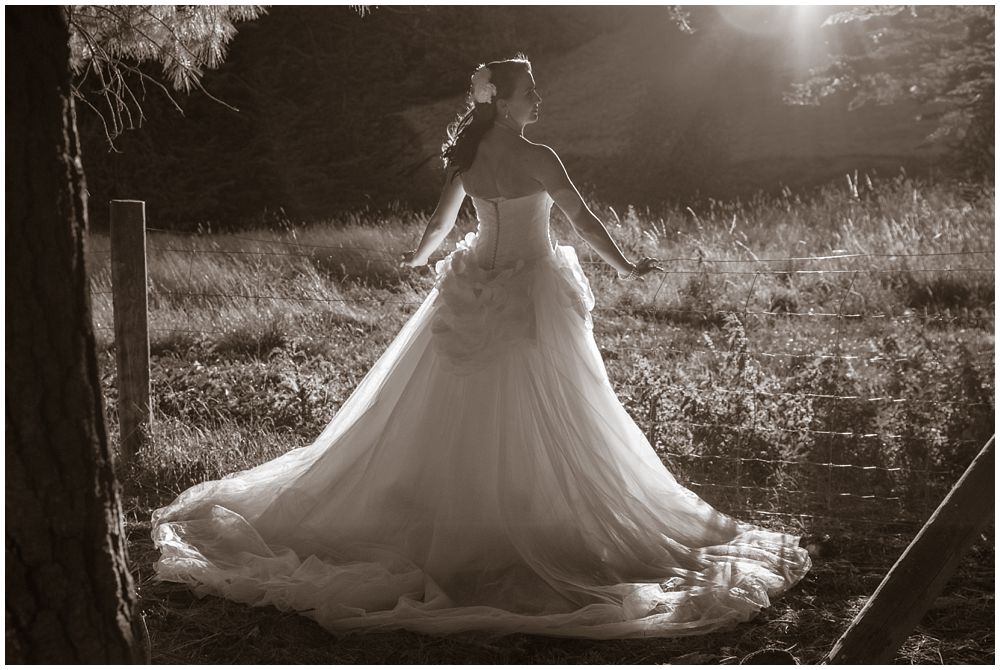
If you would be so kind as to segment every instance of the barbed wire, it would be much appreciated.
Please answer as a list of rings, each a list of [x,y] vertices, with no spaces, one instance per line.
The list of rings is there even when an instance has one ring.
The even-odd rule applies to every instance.
[[[663,423],[675,423],[690,427],[703,428],[719,428],[729,430],[734,432],[759,431],[831,436],[858,439],[905,439],[911,436],[901,434],[883,433],[865,433],[822,430],[803,428],[784,428],[769,426],[755,426],[751,427],[726,424],[700,422],[686,419],[659,419]],[[810,397],[799,394],[789,393],[788,395],[799,397]]]
[[[991,406],[993,403],[919,398],[904,398],[889,396],[873,396],[826,394],[822,393],[769,391],[753,388],[731,388],[719,386],[713,386],[709,389],[698,390],[732,394],[774,397],[821,399],[834,401],[883,402],[897,404],[907,403],[962,406]],[[760,430],[783,432],[816,434],[864,439],[902,439],[907,436],[897,434],[824,431],[801,428],[794,428],[761,427]],[[202,334],[212,334],[229,335],[233,331],[208,330],[173,328],[150,328],[150,332],[184,332]],[[698,427],[714,427],[732,430],[743,430],[744,428],[731,425],[687,422],[687,425]],[[690,392],[692,388],[680,385],[664,384],[660,388],[667,391]],[[392,300],[376,301],[385,304],[421,305],[421,302]],[[629,347],[629,351],[643,351],[656,352],[661,350],[657,347]],[[341,302],[349,299],[316,298],[312,299],[302,298],[302,300],[313,300],[323,302]],[[229,297],[254,297],[241,294],[197,294],[202,295]],[[618,349],[611,347],[605,347],[600,350],[620,353]],[[628,388],[630,384],[622,383],[623,387]],[[265,299],[271,296],[257,296]],[[102,329],[112,329],[101,325]]]
[[[841,516],[791,512],[785,512],[747,508],[740,511],[744,513],[767,516],[786,517],[798,520],[805,519],[831,521],[837,524],[845,524],[845,518]],[[849,523],[876,526],[896,526],[917,527],[923,524],[924,519],[869,519],[861,517],[852,517]]]
[[[592,311],[630,315],[641,314],[656,315],[666,313],[680,314],[756,316],[784,318],[788,317],[848,319],[860,320],[866,319],[917,320],[928,322],[953,322],[962,320],[962,315],[949,313],[907,312],[896,314],[886,312],[878,313],[800,312],[736,309],[703,310],[643,305],[636,305],[625,308],[612,306],[605,307],[595,306]],[[381,300],[374,298],[325,298],[283,294],[262,294],[215,292],[194,292],[154,290],[153,296],[162,296],[192,298],[217,298],[303,302],[351,303],[358,305],[379,304],[403,304],[420,305],[423,301],[405,300]],[[975,315],[971,318],[981,318]]]
[[[952,321],[959,320],[959,316],[947,314],[933,313],[905,312],[900,314],[886,313],[874,313],[802,312],[737,309],[727,309],[705,310],[644,305],[637,305],[631,307],[627,312],[618,307],[611,307],[595,306],[593,311],[606,312],[636,313],[654,315],[666,313],[711,315],[715,316],[727,314],[746,316],[821,318],[850,319],[880,319],[901,320]]]
[[[963,267],[949,268],[917,268],[895,269],[851,268],[808,270],[710,270],[705,269],[681,270],[664,269],[655,272],[659,274],[708,275],[740,275],[747,276],[764,275],[786,276],[796,274],[809,275],[844,274],[888,274],[949,272],[974,273],[995,273],[995,268]],[[605,261],[579,261],[586,265],[592,264],[603,265]]]
[[[188,249],[169,247],[154,247],[150,250],[182,253],[227,255],[244,256],[242,255],[260,256],[297,257],[315,259],[317,255],[308,253],[299,253],[284,251],[279,252],[267,251],[234,250],[214,249]],[[354,247],[329,247],[329,249],[340,251],[370,251],[370,249]],[[370,262],[385,262],[384,259],[367,259],[363,257],[355,257],[348,260]],[[387,258],[392,256],[386,254]]]
[[[973,265],[955,267],[881,268],[828,267],[815,269],[761,268],[751,270],[721,269],[709,266],[724,264],[822,263],[863,259],[905,259],[992,256],[992,250],[950,250],[931,252],[873,252],[767,258],[715,258],[705,257],[660,259],[664,262],[699,264],[696,269],[666,268],[652,299],[645,303],[594,307],[595,312],[659,319],[668,314],[694,314],[712,318],[720,316],[835,319],[838,337],[843,323],[864,320],[935,322],[951,323],[971,318],[994,318],[986,308],[964,309],[961,313],[909,310],[902,312],[845,312],[844,305],[858,275],[957,274],[995,274],[995,269]],[[834,462],[834,441],[841,440],[869,441],[876,448],[890,440],[912,440],[927,446],[938,442],[922,435],[776,426],[758,422],[758,399],[770,397],[820,400],[824,402],[905,403],[967,407],[993,406],[991,402],[896,397],[888,395],[859,395],[763,390],[756,386],[705,388],[666,384],[658,387],[661,391],[683,394],[716,392],[749,396],[752,400],[751,425],[735,425],[660,416],[653,417],[654,425],[679,425],[689,429],[723,430],[737,435],[788,434],[836,438],[825,443],[826,455],[814,454],[811,460],[764,458],[742,452],[752,437],[737,438],[733,454],[724,456],[658,451],[662,458],[694,461],[703,467],[710,462],[732,462],[736,470],[735,484],[690,480],[689,486],[703,489],[806,497],[819,501],[825,497],[828,510],[839,500],[867,503],[898,503],[912,499],[899,495],[838,490],[833,479],[834,472],[931,478],[936,476],[955,475],[952,471],[918,467]],[[851,283],[837,311],[749,310],[749,306],[759,276],[834,276],[851,274]],[[221,233],[228,240],[288,247],[280,250],[202,248],[152,244],[147,249],[159,253],[196,254],[317,259],[317,250],[345,254],[333,263],[391,265],[402,275],[394,260],[400,254],[366,246],[323,245],[293,240],[266,239]],[[657,305],[656,300],[668,275],[753,276],[743,309],[695,309]],[[427,299],[327,297],[259,292],[253,292],[159,290],[154,284],[150,298],[214,299],[376,305],[420,306]],[[742,483],[742,467],[753,463],[770,466],[815,468],[827,482],[824,491]],[[793,359],[833,359],[866,363],[905,362],[913,358],[867,351],[860,354],[815,352],[796,353],[747,350],[745,356]],[[744,354],[718,350],[652,346],[604,346],[600,346],[601,355],[625,356],[645,352],[727,357]],[[752,509],[744,497],[740,513],[802,520],[844,522],[842,517]],[[151,326],[148,332],[233,336],[237,331]],[[871,520],[854,516],[850,522],[877,525],[915,525],[920,521],[881,518]],[[186,233],[150,228],[146,232],[197,237],[199,233]],[[346,285],[358,283],[356,279],[329,277],[328,281]],[[949,446],[977,442],[973,440],[945,439]],[[580,260],[582,265],[600,266],[606,263],[598,260]],[[92,295],[108,295],[113,291],[92,289]],[[93,254],[111,254],[111,249],[89,251]],[[97,324],[96,329],[113,331],[113,327]],[[621,384],[626,389],[635,385]]]
[[[268,244],[280,244],[304,248],[309,248],[329,250],[341,250],[368,251],[382,255],[395,257],[401,255],[402,251],[398,254],[381,249],[369,247],[348,247],[333,245],[321,245],[296,241],[272,240],[220,233],[226,236],[229,240],[246,241]],[[201,237],[203,234],[194,232],[188,233],[184,233],[155,228],[146,228],[146,232],[151,232],[182,236]]]
[[[851,463],[820,462],[782,459],[768,459],[753,457],[740,457],[745,462],[756,462],[765,464],[807,466],[840,469],[847,469],[877,472],[905,472],[918,474],[939,475],[951,475],[954,471],[948,470],[931,470],[925,469],[870,465],[862,465]],[[666,451],[657,452],[669,458],[708,460],[718,460],[723,461],[732,459],[727,456],[704,454],[685,453]],[[969,439],[968,443],[979,443]]]
[[[771,493],[778,492],[789,495],[813,495],[817,494],[832,495],[842,498],[853,498],[868,501],[899,501],[905,498],[898,496],[880,496],[873,494],[859,494],[851,492],[836,492],[830,493],[804,489],[789,489],[778,486],[765,487],[752,485],[744,485],[709,482],[701,482],[691,481],[690,486],[753,491],[761,491]]]
[[[855,252],[839,254],[769,258],[713,258],[700,256],[694,257],[678,257],[659,259],[665,262],[728,263],[768,263],[821,261],[860,258],[910,258],[973,255],[994,255],[994,250],[950,250],[935,252]],[[265,239],[226,233],[213,233],[213,235],[221,235],[231,240],[256,242],[263,244],[278,244],[297,247],[336,250],[348,249],[348,247],[305,243],[294,240]],[[157,228],[146,228],[147,232],[198,238],[203,236],[202,233],[186,231],[174,231]],[[349,247],[354,250],[363,250],[394,257],[402,254],[398,254],[380,249],[368,247]],[[604,261],[585,261],[600,263]]]
[[[872,472],[899,473],[933,475],[953,475],[952,471],[856,464],[748,457],[740,456],[743,463],[753,462],[771,465],[788,465],[832,469],[843,469]],[[823,431],[811,429],[788,429],[760,426],[753,428],[728,424],[696,422],[684,419],[661,418],[658,422],[683,425],[689,427],[707,427],[724,429],[735,432],[754,430],[831,435],[842,437],[881,438],[901,438],[910,436],[870,433],[863,434],[837,431]],[[686,483],[691,486],[774,492],[791,495],[820,495],[826,492],[807,489],[790,490],[780,486],[730,485],[713,482],[701,482],[692,480]],[[727,456],[660,451],[661,456],[674,459],[689,459],[723,461],[732,460]],[[184,332],[202,334],[232,335],[232,331],[215,331],[209,330],[153,327],[150,332]],[[861,500],[902,500],[897,496],[881,496],[848,492],[833,492],[834,496],[855,498]],[[950,440],[952,444],[977,442],[975,440]],[[113,330],[110,326],[94,326],[103,330]],[[760,510],[744,510],[751,512],[760,512]]]
[[[379,304],[421,305],[423,301],[403,300],[395,300],[371,298],[362,299],[354,298],[328,298],[300,296],[257,294],[248,294],[213,292],[201,292],[159,291],[153,294],[157,296],[208,298],[233,298],[253,300],[269,300],[336,303],[352,303],[360,305]]]
[[[681,262],[727,264],[740,263],[793,263],[857,259],[929,258],[940,257],[993,255],[994,251],[977,249],[928,252],[870,252],[766,258],[713,258],[704,256],[662,258],[662,262]],[[965,268],[923,268],[883,269],[874,268],[854,269],[792,270],[757,270],[737,271],[715,270],[710,274],[733,274],[740,275],[769,274],[783,276],[791,274],[840,274],[853,273],[880,274],[902,272],[914,273],[953,272],[994,273],[994,268],[969,267]],[[267,239],[220,233],[230,240],[283,245],[292,247],[333,251],[365,252],[375,254],[380,258],[370,260],[380,262],[387,258],[395,258],[402,255],[382,249],[362,246],[324,245],[290,240]],[[288,252],[186,248],[152,246],[151,250],[191,253],[247,255],[292,256],[312,258],[313,254],[297,254]],[[174,231],[156,228],[147,228],[147,232],[199,238],[201,233]],[[705,270],[664,270],[664,274],[703,274]],[[581,264],[594,265],[605,265],[604,261],[582,259]],[[94,250],[90,253],[110,253],[110,250]]]
[[[753,350],[746,353],[752,358],[788,358],[808,360],[836,360],[853,361],[867,364],[878,363],[904,363],[917,360],[909,356],[892,356],[885,354],[872,354],[868,357],[857,354],[834,354],[823,352],[782,352]],[[610,354],[620,356],[638,352],[662,353],[667,352],[692,356],[710,356],[718,358],[732,357],[733,353],[728,351],[660,346],[643,347],[631,346],[608,345],[598,342],[598,348],[603,356]],[[210,334],[225,334],[230,331],[174,328],[154,329],[163,332],[184,332]],[[994,355],[996,350],[990,349],[971,352],[978,356]],[[113,291],[107,290],[93,290],[90,295],[112,295]],[[414,301],[401,301],[395,304],[414,306],[422,303]],[[327,300],[331,302],[340,302],[348,299],[318,298],[315,300]],[[232,294],[241,297],[248,297],[243,294]],[[357,301],[361,304],[370,304],[364,301]],[[844,396],[845,400],[856,396]],[[948,401],[927,401],[931,402],[950,402]],[[625,309],[621,313],[628,313]]]
[[[704,317],[731,314],[760,317],[796,318],[877,319],[906,319],[943,322],[955,322],[963,318],[957,315],[913,311],[901,314],[881,313],[805,312],[785,310],[744,310],[724,309],[706,310],[660,306],[649,304],[630,306],[631,313],[662,314],[696,314]],[[755,280],[760,275],[787,275],[791,273],[832,274],[887,273],[918,272],[996,272],[991,268],[921,268],[900,270],[848,269],[769,271],[694,271],[664,270],[664,280],[666,274],[732,274],[753,275]],[[256,295],[248,294],[175,292],[162,292],[168,295],[195,297],[214,297],[321,302],[351,302],[351,299],[325,299],[297,296]],[[269,252],[237,250],[159,248],[166,251],[231,255],[248,254],[313,258],[311,254],[298,254],[290,252]],[[896,254],[880,253],[848,254],[852,258],[869,257],[895,257],[948,256],[986,254],[992,252],[977,250]],[[335,250],[359,250],[388,255],[386,251],[362,247],[338,247],[234,236],[231,239]],[[846,257],[846,255],[791,257],[780,259],[756,259],[771,262],[813,260],[826,260]],[[595,307],[595,311],[612,311],[616,313],[629,313],[616,307]],[[742,262],[741,259],[711,259],[718,262]],[[172,233],[162,229],[146,229],[152,232]],[[350,282],[349,278],[334,280],[345,284]],[[358,304],[368,302],[354,299]],[[355,258],[351,261],[367,260]],[[604,261],[583,261],[597,263]],[[980,318],[977,313],[972,318]]]
[[[970,406],[985,406],[990,403],[972,403],[964,401],[900,398],[888,396],[869,396],[782,392],[771,392],[758,389],[736,389],[713,386],[713,390],[722,392],[758,396],[805,398],[846,401],[939,404]],[[902,439],[904,435],[877,433],[858,433],[850,431],[831,431],[803,428],[781,428],[773,426],[750,427],[666,419],[666,423],[680,423],[688,427],[716,428],[739,432],[756,431],[834,436],[844,438],[885,440],[890,439]],[[293,300],[333,303],[368,303],[377,302],[381,304],[420,305],[420,301],[400,300],[378,300],[370,298],[363,301],[347,298],[327,298],[226,293],[161,292],[160,295],[219,298]],[[227,335],[232,333],[226,331],[170,328],[152,328],[152,332],[185,332],[189,333]],[[601,351],[620,355],[624,352],[652,351],[661,352],[661,347],[605,347]],[[692,389],[677,385],[666,385],[663,390],[687,392]],[[808,356],[808,354],[777,354],[770,352],[761,352],[770,356]],[[107,294],[111,291],[93,291],[98,294]],[[692,353],[685,350],[673,349],[682,353]],[[839,359],[849,357],[844,355],[838,355]],[[727,313],[740,313],[728,309]],[[831,316],[845,317],[841,313]],[[700,352],[705,353],[723,353],[719,352]],[[750,311],[744,310],[743,315]]]
[[[890,401],[896,403],[912,402],[916,403],[945,404],[965,406],[990,406],[992,403],[922,399],[915,399],[884,397],[840,396],[829,394],[820,394],[781,392],[766,392],[750,389],[736,389],[720,387],[712,387],[713,390],[729,393],[808,398],[821,398],[829,400],[851,400],[869,402]],[[835,431],[824,431],[804,428],[786,429],[774,427],[757,427],[756,430],[767,430],[775,432],[802,433],[865,439],[903,439],[910,436],[900,434],[839,432]],[[180,328],[166,328],[150,327],[149,332],[225,335],[234,335],[235,331]],[[745,427],[726,424],[700,423],[683,420],[663,419],[662,422],[679,422],[692,427],[702,427],[723,428],[736,431],[749,430]],[[674,385],[666,385],[660,388],[667,390],[691,391],[689,387]],[[113,331],[113,326],[95,325],[96,329]],[[629,388],[629,384],[623,382],[622,387]]]
[[[807,398],[846,401],[903,403],[918,403],[941,404],[963,406],[986,406],[992,403],[904,398],[898,398],[890,396],[874,396],[868,397],[857,395],[843,395],[812,393],[772,392],[755,389],[736,389],[717,386],[713,386],[709,389],[698,389],[702,391],[717,391],[725,393],[771,397],[788,397]],[[682,391],[691,389],[683,386],[666,384],[659,387],[665,390]],[[891,435],[885,437],[902,437],[898,435]],[[844,433],[839,435],[847,436],[852,434]],[[796,429],[791,432],[798,432]],[[865,437],[870,437],[866,433]]]
[[[810,360],[823,359],[853,361],[867,364],[889,362],[889,363],[915,361],[912,357],[900,356],[892,356],[881,354],[873,354],[869,357],[851,354],[835,354],[815,352],[791,353],[770,352],[753,350],[746,352],[752,357],[805,359]],[[649,351],[668,352],[689,355],[723,357],[731,357],[733,352],[707,349],[686,349],[662,346],[650,347],[626,346],[600,347],[602,354],[607,352],[619,355],[624,352],[639,351],[645,352]],[[995,354],[994,349],[974,352],[978,355]]]
[[[819,256],[786,257],[770,258],[749,258],[743,259],[698,257],[660,259],[665,261],[707,263],[769,263],[792,262],[821,261],[855,258],[910,258],[967,255],[991,255],[995,252],[991,250],[963,250],[959,251],[929,252],[899,253],[886,252],[874,253],[850,253]]]
[[[810,275],[845,274],[857,274],[934,273],[934,272],[995,273],[995,268],[966,267],[950,268],[917,268],[895,269],[862,268],[858,269],[844,268],[809,270],[716,270],[707,271],[703,269],[687,270],[664,269],[656,272],[665,275],[675,274],[692,275],[708,274],[713,275],[766,275],[785,276],[793,274]],[[314,258],[315,254],[303,253],[249,250],[201,249],[188,249],[172,247],[154,247],[150,249],[156,251],[199,254],[268,256]],[[379,253],[384,257],[374,259],[352,258],[353,261],[384,262],[386,258],[395,258],[397,255],[362,247],[327,247],[319,245],[302,245],[315,248],[339,251],[361,251]],[[606,265],[605,261],[585,260],[579,262],[583,265]],[[739,262],[732,259],[717,259],[717,262]],[[661,259],[661,262],[691,259]],[[793,261],[802,259],[789,258],[782,260]],[[776,259],[768,262],[779,262]],[[855,255],[851,258],[863,256]]]

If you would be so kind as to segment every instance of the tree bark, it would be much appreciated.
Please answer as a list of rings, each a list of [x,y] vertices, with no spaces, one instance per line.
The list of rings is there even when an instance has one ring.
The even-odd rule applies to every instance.
[[[6,278],[7,284],[6,353],[6,661],[18,663],[124,663],[142,659],[133,631],[135,595],[128,569],[120,500],[103,416],[84,256],[86,197],[70,84],[68,32],[63,11],[57,7],[7,7],[6,12],[7,105],[6,126]]]

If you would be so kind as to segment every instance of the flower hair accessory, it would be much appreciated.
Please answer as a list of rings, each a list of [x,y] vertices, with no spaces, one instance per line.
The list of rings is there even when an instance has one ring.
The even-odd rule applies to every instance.
[[[475,103],[490,104],[497,92],[496,86],[490,82],[492,72],[487,66],[482,66],[471,76],[471,82],[472,96]]]

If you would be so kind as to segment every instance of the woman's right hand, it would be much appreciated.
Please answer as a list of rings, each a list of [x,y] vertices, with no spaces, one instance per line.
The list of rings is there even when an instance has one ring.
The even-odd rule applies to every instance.
[[[400,267],[405,267],[416,268],[427,263],[423,263],[417,262],[416,255],[416,250],[406,252],[402,255],[402,259],[400,263]]]

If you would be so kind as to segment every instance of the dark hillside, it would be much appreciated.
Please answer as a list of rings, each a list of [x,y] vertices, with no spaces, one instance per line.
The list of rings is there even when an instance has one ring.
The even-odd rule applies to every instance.
[[[811,108],[785,106],[781,93],[824,52],[821,44],[795,45],[785,33],[756,34],[738,29],[715,14],[715,8],[706,8],[693,35],[678,33],[660,8],[641,8],[621,29],[601,35],[540,66],[536,78],[544,97],[541,121],[525,133],[531,139],[552,145],[561,155],[571,174],[599,199],[620,204],[648,204],[703,195],[726,198],[751,194],[758,189],[779,190],[782,184],[798,188],[821,184],[855,169],[875,169],[884,175],[895,175],[903,165],[911,174],[925,172],[940,154],[938,149],[923,145],[934,123],[917,119],[919,109],[909,105],[891,105],[847,110],[845,104]],[[441,122],[460,103],[457,97],[408,112],[407,117],[424,139],[424,151],[429,153],[440,142]]]
[[[401,159],[415,139],[414,132],[398,115],[408,107],[441,98],[465,87],[470,69],[480,60],[503,57],[521,48],[532,57],[565,50],[617,24],[611,8],[577,8],[572,11],[543,7],[382,7],[363,17],[347,7],[273,7],[262,19],[242,25],[222,69],[205,73],[205,89],[240,111],[233,111],[197,93],[179,98],[185,114],[180,116],[161,93],[150,87],[144,103],[147,119],[142,128],[118,139],[119,155],[108,152],[99,120],[88,111],[80,114],[94,220],[105,221],[106,200],[115,197],[145,198],[158,226],[190,226],[202,221],[229,227],[289,217],[296,219],[324,218],[341,209],[399,201],[426,202]]]
[[[893,106],[846,111],[842,108],[791,108],[781,104],[781,92],[823,51],[811,42],[805,56],[789,49],[808,37],[804,32],[792,40],[784,29],[763,34],[738,28],[715,8],[699,8],[695,35],[681,33],[662,7],[385,7],[361,17],[347,7],[275,7],[262,19],[242,26],[223,68],[206,74],[205,88],[240,111],[234,111],[198,93],[182,98],[183,117],[153,88],[147,93],[145,125],[119,139],[120,154],[109,154],[97,120],[83,113],[86,167],[95,223],[106,222],[106,201],[114,196],[147,200],[152,223],[161,227],[191,227],[201,222],[223,227],[327,218],[344,209],[401,204],[422,209],[433,205],[440,180],[438,153],[447,124],[461,107],[462,92],[476,63],[524,51],[533,59],[544,100],[540,123],[529,129],[528,137],[554,145],[583,189],[608,203],[648,205],[700,196],[732,197],[787,184],[797,188],[821,183],[855,168],[895,174],[901,165],[918,174],[934,161],[935,153],[920,144],[930,126],[915,120],[916,109]]]

